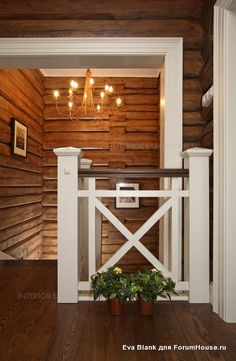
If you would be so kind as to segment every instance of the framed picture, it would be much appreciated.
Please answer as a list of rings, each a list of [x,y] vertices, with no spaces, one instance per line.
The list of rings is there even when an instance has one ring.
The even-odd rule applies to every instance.
[[[27,126],[23,124],[19,121],[14,118],[12,118],[12,150],[13,154],[23,157],[26,157],[27,155],[27,142],[28,130]]]
[[[139,208],[139,197],[117,197],[116,200],[116,208]],[[137,183],[120,183],[116,184],[116,190],[125,191],[130,191],[139,190],[139,184]]]

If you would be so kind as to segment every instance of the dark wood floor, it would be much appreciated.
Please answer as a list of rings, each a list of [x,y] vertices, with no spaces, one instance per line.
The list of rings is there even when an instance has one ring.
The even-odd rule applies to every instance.
[[[78,361],[132,361],[143,360],[147,361],[158,360],[221,360],[227,360],[232,361],[236,359],[236,325],[224,323],[217,315],[212,312],[210,305],[190,305],[185,302],[160,302],[155,307],[155,313],[153,317],[140,317],[135,304],[126,304],[125,315],[118,317],[110,316],[107,311],[107,306],[105,302],[81,302],[77,304],[71,304],[58,305],[56,301],[56,263],[52,261],[7,261],[0,264],[0,361],[55,361],[59,360]],[[141,345],[172,346],[177,345],[197,345],[227,345],[227,351],[133,351],[122,351],[123,345],[134,346]]]

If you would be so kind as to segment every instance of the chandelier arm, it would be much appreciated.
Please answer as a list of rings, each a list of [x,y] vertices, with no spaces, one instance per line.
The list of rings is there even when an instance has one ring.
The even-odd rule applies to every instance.
[[[63,112],[59,109],[58,104],[56,101],[56,107],[57,111],[59,114],[60,115],[66,118],[67,117],[69,117],[71,120],[71,114],[72,116],[76,114],[78,112],[68,109],[68,110],[67,112]]]
[[[68,111],[68,113],[66,112],[62,113],[64,112],[60,111],[60,109],[59,109],[57,101],[56,102],[56,107],[57,111],[59,114],[60,115],[64,117],[68,117],[69,113]]]

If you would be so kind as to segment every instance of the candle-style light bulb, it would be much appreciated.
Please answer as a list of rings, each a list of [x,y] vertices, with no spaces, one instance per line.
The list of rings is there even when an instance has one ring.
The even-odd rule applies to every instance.
[[[121,98],[117,98],[116,101],[116,103],[117,107],[121,106],[122,102],[122,99]]]
[[[102,100],[103,100],[105,96],[105,92],[103,90],[100,94]]]
[[[56,89],[53,93],[54,97],[57,99],[59,95],[59,91],[57,90]]]
[[[94,84],[94,79],[92,78],[90,78],[89,82],[92,87]]]
[[[107,83],[105,86],[105,91],[108,92],[109,92],[109,85]]]
[[[71,102],[68,102],[68,106],[70,110],[71,110],[73,106],[73,102],[69,101]]]
[[[111,86],[109,86],[109,91],[108,89],[109,93],[111,93],[113,92],[113,87]]]
[[[76,81],[72,80],[71,80],[70,84],[72,88],[77,89],[78,87],[78,83]]]
[[[98,113],[102,112],[101,111],[101,105],[99,104],[98,103],[97,108]]]

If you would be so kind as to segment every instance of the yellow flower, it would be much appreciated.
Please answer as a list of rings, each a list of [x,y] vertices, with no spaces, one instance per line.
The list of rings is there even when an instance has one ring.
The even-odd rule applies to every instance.
[[[95,274],[94,273],[91,277],[91,280],[94,281],[97,275]]]
[[[115,267],[113,271],[115,274],[121,274],[122,273],[122,269],[118,267]]]

